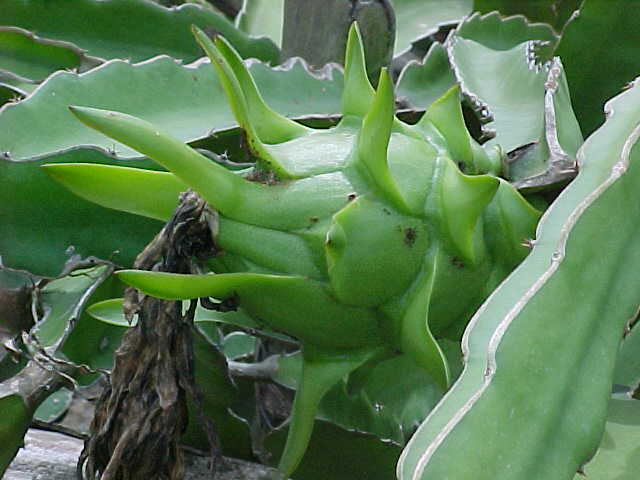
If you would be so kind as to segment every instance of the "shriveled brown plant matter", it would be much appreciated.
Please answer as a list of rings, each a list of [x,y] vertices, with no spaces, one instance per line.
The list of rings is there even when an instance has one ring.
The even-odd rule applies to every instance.
[[[138,324],[127,331],[116,353],[114,368],[109,381],[98,402],[89,437],[78,462],[78,478],[89,480],[121,480],[138,479],[171,480],[184,478],[183,458],[178,442],[188,423],[187,401],[190,397],[195,405],[200,405],[200,394],[195,384],[192,339],[193,321],[196,303],[192,303],[183,315],[181,302],[162,300],[142,295],[130,288],[126,293],[125,312],[130,319],[137,314]],[[162,230],[136,259],[136,268],[187,274],[197,269],[197,262],[215,255],[216,249],[213,239],[217,217],[195,193],[188,191],[181,195],[180,203],[173,216]],[[217,458],[220,452],[212,422],[201,415],[204,427],[209,437],[212,457]]]

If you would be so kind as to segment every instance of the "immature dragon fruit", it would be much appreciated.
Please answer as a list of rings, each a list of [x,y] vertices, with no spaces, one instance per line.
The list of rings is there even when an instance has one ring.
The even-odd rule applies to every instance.
[[[219,213],[214,239],[224,253],[209,263],[211,273],[192,275],[128,270],[119,272],[120,279],[150,295],[168,299],[211,297],[221,300],[233,297],[244,311],[263,324],[301,340],[304,367],[295,399],[287,444],[278,466],[285,476],[293,472],[305,452],[319,401],[329,388],[360,366],[404,351],[445,389],[451,381],[447,362],[435,338],[458,336],[481,302],[527,254],[526,239],[532,238],[539,215],[510,184],[495,176],[501,168],[500,150],[487,151],[472,139],[464,124],[457,87],[432,104],[417,125],[408,125],[394,117],[394,92],[388,72],[382,69],[376,92],[368,82],[359,32],[355,26],[350,31],[346,53],[342,119],[336,127],[320,131],[308,128],[275,113],[264,103],[240,57],[222,37],[212,41],[199,30],[194,33],[216,69],[232,109],[258,162],[249,174],[231,172],[144,121],[124,114],[72,106],[73,113],[84,123],[156,160],[172,173],[87,165],[52,165],[47,168],[52,175],[83,196],[95,200],[108,185],[78,185],[78,173],[85,169],[99,170],[112,186],[121,180],[120,194],[102,204],[155,217],[168,217],[176,202],[176,193],[191,187]]]

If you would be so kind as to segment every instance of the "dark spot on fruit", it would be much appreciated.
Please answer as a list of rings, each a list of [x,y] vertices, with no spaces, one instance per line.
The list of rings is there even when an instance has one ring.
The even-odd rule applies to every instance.
[[[383,208],[383,212],[388,215],[391,215],[391,213],[387,208]]]
[[[458,166],[461,172],[465,172],[466,170],[466,166],[465,162],[460,161],[459,163],[458,161]]]
[[[458,268],[464,268],[465,266],[464,262],[457,257],[455,257],[455,256],[451,258],[451,264]]]
[[[404,230],[404,242],[408,247],[412,247],[413,246],[415,242],[417,237],[417,233],[415,229],[410,227]]]
[[[349,194],[347,198],[348,198],[348,201],[354,201],[352,200],[356,199],[357,195],[354,193],[350,193],[352,194]]]
[[[193,81],[197,82],[198,80],[197,76],[195,75],[192,76]]]
[[[310,223],[314,224],[318,222],[319,220],[319,218],[315,216],[313,216],[309,218]]]

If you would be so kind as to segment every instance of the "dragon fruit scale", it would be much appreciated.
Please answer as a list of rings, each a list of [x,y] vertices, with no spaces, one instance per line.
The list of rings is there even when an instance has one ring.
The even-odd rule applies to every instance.
[[[258,163],[250,174],[229,171],[145,121],[120,113],[73,106],[72,111],[82,122],[154,159],[171,172],[155,172],[109,166],[58,164],[45,167],[52,176],[82,196],[108,206],[159,218],[169,218],[178,192],[192,188],[219,214],[215,239],[224,253],[210,261],[211,273],[193,275],[127,270],[119,272],[120,279],[148,294],[166,299],[235,298],[241,308],[261,323],[301,340],[304,366],[295,399],[287,443],[278,468],[285,477],[292,473],[302,458],[310,437],[317,405],[329,388],[362,364],[402,352],[408,354],[445,389],[452,380],[437,338],[458,336],[477,307],[528,253],[525,240],[533,237],[539,214],[510,184],[496,176],[502,163],[499,150],[486,150],[472,139],[464,124],[457,86],[431,105],[417,125],[408,125],[394,117],[394,91],[388,72],[383,68],[375,91],[367,79],[361,38],[355,25],[350,30],[346,53],[342,119],[336,127],[318,130],[302,126],[272,111],[264,102],[242,60],[221,36],[212,41],[197,28],[194,34],[215,67],[236,118]],[[109,194],[107,186],[95,184],[98,173],[110,185],[128,185],[128,193]]]

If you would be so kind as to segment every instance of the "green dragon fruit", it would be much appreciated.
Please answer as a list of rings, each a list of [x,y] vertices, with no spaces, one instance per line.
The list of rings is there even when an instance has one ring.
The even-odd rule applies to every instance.
[[[418,124],[408,125],[394,117],[394,91],[388,72],[382,69],[376,91],[368,81],[360,36],[355,24],[349,35],[346,54],[342,120],[333,128],[315,131],[273,112],[264,102],[242,60],[223,38],[210,39],[200,31],[193,32],[215,67],[236,118],[257,161],[251,173],[229,171],[146,122],[124,114],[88,108],[72,107],[74,114],[86,124],[156,160],[172,173],[93,165],[47,165],[49,173],[78,194],[108,206],[158,218],[168,218],[176,204],[177,193],[191,187],[219,213],[214,240],[225,252],[209,262],[210,274],[192,275],[127,270],[119,272],[119,278],[148,294],[166,299],[235,298],[242,309],[262,324],[296,337],[302,343],[303,369],[294,403],[288,439],[279,467],[285,476],[293,472],[306,450],[319,401],[331,386],[366,362],[378,361],[400,352],[408,354],[445,389],[451,382],[449,367],[436,338],[458,337],[476,308],[527,254],[526,239],[533,237],[539,214],[510,184],[496,176],[502,163],[500,150],[486,150],[472,139],[464,125],[458,88],[453,88],[430,106]]]

